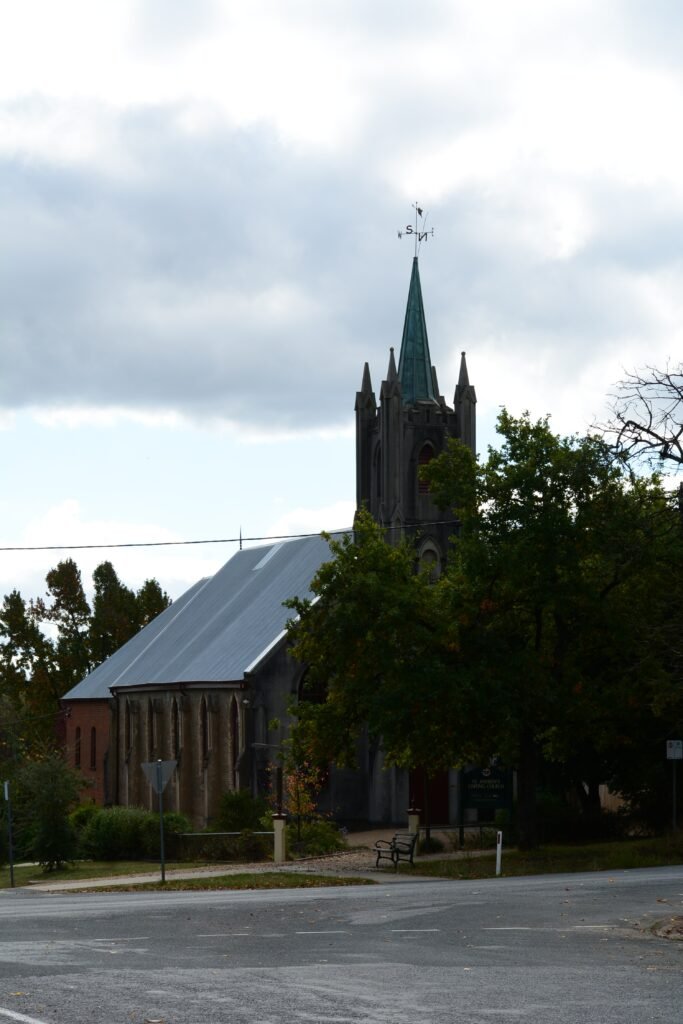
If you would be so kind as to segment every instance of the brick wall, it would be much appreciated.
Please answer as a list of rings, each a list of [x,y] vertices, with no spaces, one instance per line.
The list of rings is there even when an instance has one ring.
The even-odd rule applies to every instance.
[[[100,805],[111,801],[106,775],[106,759],[110,744],[110,724],[111,720],[110,703],[108,699],[93,700],[69,701],[68,712],[65,718],[66,736],[66,758],[69,766],[80,771],[90,784],[83,790],[82,799],[93,800]],[[92,743],[93,738],[95,742],[93,751]]]

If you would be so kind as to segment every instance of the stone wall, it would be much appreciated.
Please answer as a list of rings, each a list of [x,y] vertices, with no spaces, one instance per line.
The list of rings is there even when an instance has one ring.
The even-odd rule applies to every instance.
[[[143,763],[158,760],[177,760],[177,767],[164,792],[164,808],[185,813],[197,828],[210,826],[218,811],[221,795],[225,792],[243,787],[239,760],[245,749],[245,716],[239,684],[208,684],[204,686],[157,688],[139,688],[117,691],[113,709],[114,722],[112,747],[115,752],[116,802],[125,805],[157,809],[157,799],[141,767]]]

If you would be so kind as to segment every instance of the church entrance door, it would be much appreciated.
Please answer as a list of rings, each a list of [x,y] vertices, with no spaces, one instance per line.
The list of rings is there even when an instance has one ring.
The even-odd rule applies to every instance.
[[[420,825],[432,825],[449,825],[449,775],[448,771],[439,772],[428,779],[426,771],[421,768],[410,771],[409,788],[411,806],[420,808]]]

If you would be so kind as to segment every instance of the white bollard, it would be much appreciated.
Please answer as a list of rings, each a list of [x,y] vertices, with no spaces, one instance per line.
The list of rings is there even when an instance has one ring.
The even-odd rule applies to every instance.
[[[408,831],[411,835],[419,832],[420,812],[411,810],[408,813]]]
[[[502,831],[497,831],[496,848],[496,876],[501,876],[502,858],[502,847],[503,835]]]
[[[273,815],[274,843],[274,855],[273,857],[274,863],[286,863],[286,817],[283,815]]]

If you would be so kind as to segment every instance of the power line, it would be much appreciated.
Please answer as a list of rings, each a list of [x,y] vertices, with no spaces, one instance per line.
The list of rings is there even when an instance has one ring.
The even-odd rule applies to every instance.
[[[331,536],[341,535],[353,532],[351,527],[346,529],[318,531],[307,533],[283,534],[245,537],[241,535],[234,537],[192,540],[83,544],[38,545],[34,546],[0,546],[0,552],[24,552],[82,550],[122,549],[181,546],[191,546],[298,539],[318,537],[324,532]],[[450,519],[417,524],[407,524],[403,526],[384,527],[385,532],[390,532],[412,528],[419,529],[430,526],[455,525],[457,521]]]

